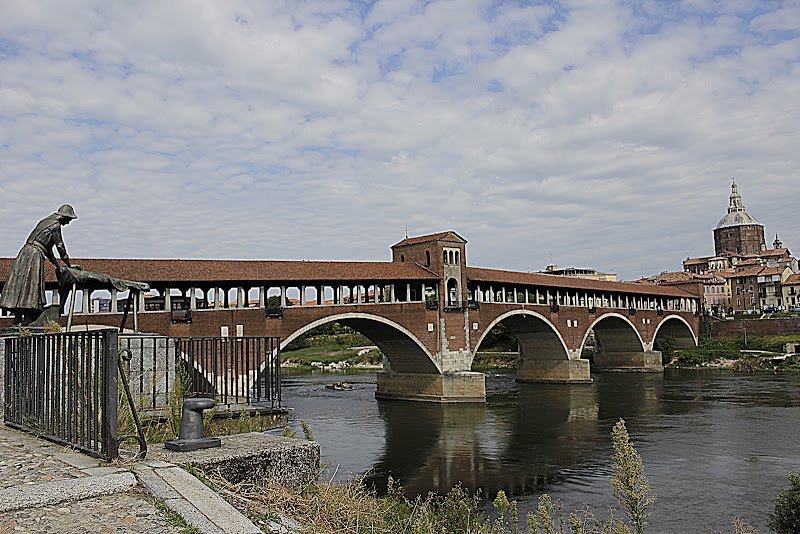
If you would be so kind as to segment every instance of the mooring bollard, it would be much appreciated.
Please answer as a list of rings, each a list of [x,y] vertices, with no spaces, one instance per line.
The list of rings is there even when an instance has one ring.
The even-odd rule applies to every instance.
[[[208,398],[186,398],[183,402],[179,435],[179,439],[166,441],[164,445],[166,449],[182,452],[206,448],[221,446],[221,441],[218,437],[204,436],[203,419],[203,410],[213,408],[216,404],[214,399]]]

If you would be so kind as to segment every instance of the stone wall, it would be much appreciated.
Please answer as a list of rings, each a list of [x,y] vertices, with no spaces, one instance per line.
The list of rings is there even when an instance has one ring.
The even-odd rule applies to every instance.
[[[121,349],[128,351],[131,357],[129,364],[129,374],[128,379],[135,404],[138,410],[159,410],[168,404],[170,390],[174,388],[176,378],[175,367],[175,356],[174,347],[169,347],[167,337],[147,335],[121,335],[120,340]]]
[[[232,483],[247,483],[262,485],[271,480],[288,487],[301,487],[317,481],[320,470],[320,445],[316,442],[281,437],[258,432],[221,437],[222,447],[183,452],[177,452],[153,447],[147,458],[163,460],[183,466],[194,466],[204,471],[221,477]]]
[[[760,337],[772,335],[783,335],[800,334],[800,317],[788,317],[784,318],[755,319],[750,319],[723,321],[710,321],[704,318],[700,328],[703,333],[709,333],[713,339],[735,338],[743,337],[745,332],[749,336],[753,336]]]

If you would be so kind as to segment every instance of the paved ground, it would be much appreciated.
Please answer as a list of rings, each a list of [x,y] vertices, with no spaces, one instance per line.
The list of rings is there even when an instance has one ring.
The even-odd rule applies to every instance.
[[[76,501],[29,507],[0,513],[0,534],[13,533],[56,533],[61,534],[76,533],[118,533],[178,534],[180,530],[170,524],[154,507],[150,495],[140,487],[134,487],[123,492],[92,497]],[[75,453],[65,448],[11,429],[0,423],[0,498],[3,493],[14,495],[24,492],[35,494],[46,494],[48,488],[65,487],[68,483],[59,481],[74,481],[75,485],[85,482],[81,478],[92,477],[99,483],[117,469],[99,468],[99,462],[87,456]]]

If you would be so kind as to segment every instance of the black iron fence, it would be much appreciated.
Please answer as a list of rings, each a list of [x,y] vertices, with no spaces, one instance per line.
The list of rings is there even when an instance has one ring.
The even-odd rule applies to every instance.
[[[70,446],[97,457],[112,459],[118,456],[117,416],[118,398],[118,335],[116,330],[99,330],[90,332],[49,334],[5,338],[4,416],[6,424],[31,432],[58,443]]]
[[[274,408],[281,408],[281,372],[280,337],[207,337],[173,338],[176,352],[185,364],[187,373],[191,380],[192,394],[202,396],[214,396],[223,404],[269,404]]]
[[[135,439],[139,442],[139,458],[146,456],[147,448],[136,409],[162,410],[169,402],[169,396],[179,381],[184,394],[214,397],[222,404],[267,404],[274,408],[281,408],[280,337],[236,337],[172,338],[148,335],[120,336],[114,328],[93,331],[8,337],[5,341],[4,414],[6,424],[77,449],[94,456],[110,460],[118,457],[120,440]],[[137,429],[137,435],[118,436],[119,396],[124,393]],[[120,357],[128,362],[123,367]]]
[[[121,348],[131,356],[128,366],[132,392],[140,409],[157,411],[164,408],[178,389],[181,395],[213,397],[221,404],[253,404],[268,405],[273,408],[281,408],[280,337],[197,337],[175,338],[147,335],[126,335],[121,337]]]

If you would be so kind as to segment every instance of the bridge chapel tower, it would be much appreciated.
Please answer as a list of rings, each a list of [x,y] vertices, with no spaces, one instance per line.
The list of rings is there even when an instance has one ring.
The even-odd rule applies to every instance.
[[[413,262],[440,277],[438,287],[426,289],[425,300],[429,313],[436,313],[436,321],[434,327],[438,335],[437,360],[442,373],[461,373],[470,370],[471,362],[469,318],[466,259],[466,240],[455,232],[450,231],[418,237],[407,238],[391,247],[394,262]]]
[[[394,262],[406,262],[415,263],[441,276],[441,283],[435,294],[426,295],[428,301],[435,301],[440,309],[462,309],[467,303],[466,257],[465,250],[466,240],[454,232],[450,231],[441,233],[405,239],[391,247]]]

